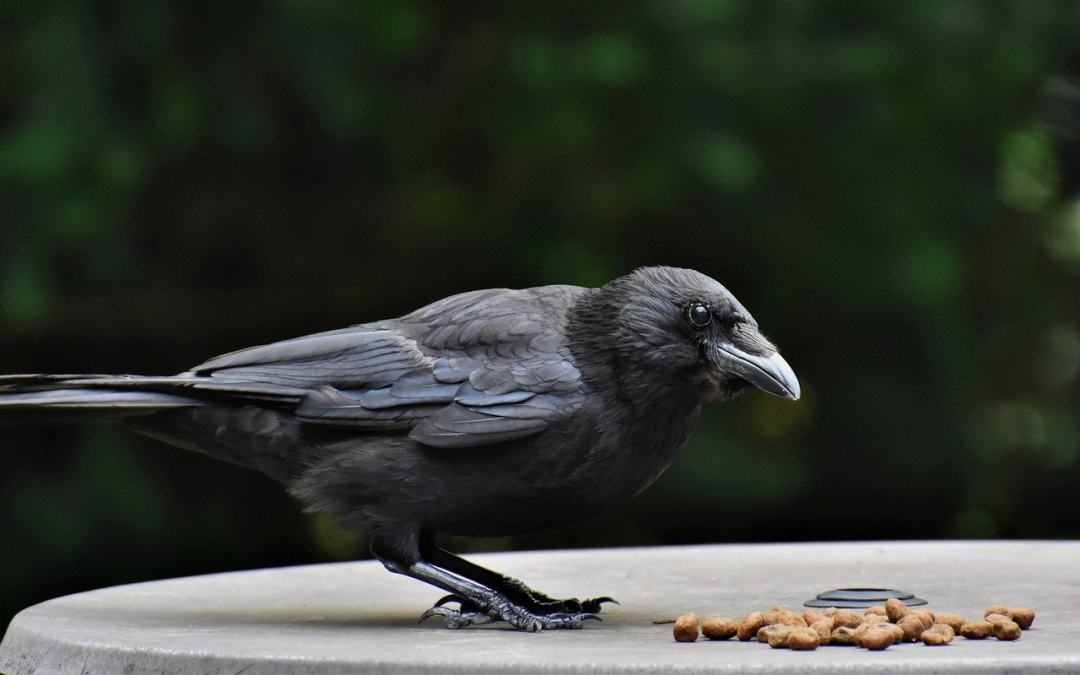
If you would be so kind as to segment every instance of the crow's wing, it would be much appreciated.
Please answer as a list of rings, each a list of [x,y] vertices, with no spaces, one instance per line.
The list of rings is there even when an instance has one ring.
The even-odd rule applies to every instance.
[[[388,386],[404,374],[416,370],[430,369],[434,360],[422,352],[415,341],[379,324],[366,324],[350,328],[311,335],[246,349],[214,358],[181,375],[209,377],[215,384],[230,381],[267,383],[306,390],[322,385],[344,388],[375,388]]]
[[[245,386],[258,384],[253,390],[280,389],[285,403],[294,392],[303,392],[295,400],[295,415],[307,422],[383,432],[407,433],[416,441],[435,447],[467,447],[504,442],[540,432],[554,419],[580,407],[585,389],[565,343],[566,310],[583,289],[563,285],[515,291],[500,289],[470,292],[444,299],[397,320],[362,325],[234,352],[211,360],[181,375],[201,382],[196,387],[240,395]]]

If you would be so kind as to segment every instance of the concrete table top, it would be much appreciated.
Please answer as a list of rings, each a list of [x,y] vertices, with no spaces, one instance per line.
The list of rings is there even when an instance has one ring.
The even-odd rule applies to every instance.
[[[211,575],[115,587],[58,598],[24,610],[12,621],[0,647],[0,671],[9,675],[36,673],[212,673],[216,674],[398,672],[411,673],[504,672],[555,673],[738,672],[880,672],[913,671],[959,673],[1024,672],[1080,673],[1080,542],[911,542],[842,544],[738,545],[593,550],[476,555],[471,558],[557,596],[613,595],[624,604],[604,607],[604,623],[590,622],[584,630],[519,633],[498,624],[454,631],[443,628],[438,618],[417,626],[416,619],[442,593],[419,582],[387,573],[375,562],[332,564]],[[1035,607],[1035,625],[1016,642],[956,640],[946,648],[904,643],[879,653],[850,647],[824,647],[812,652],[778,651],[757,643],[719,642],[674,643],[670,626],[651,623],[688,611],[735,616],[777,604],[796,608],[822,590],[862,585],[902,589],[929,600],[931,608],[976,616],[991,602]]]

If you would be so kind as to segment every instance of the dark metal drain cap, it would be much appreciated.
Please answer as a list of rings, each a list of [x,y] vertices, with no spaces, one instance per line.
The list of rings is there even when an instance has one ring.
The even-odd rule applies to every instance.
[[[899,599],[909,606],[926,605],[927,601],[904,591],[875,588],[842,588],[828,591],[818,594],[815,598],[804,603],[804,606],[820,608],[828,607],[847,608],[866,608],[876,605],[883,605],[888,599],[893,598]]]

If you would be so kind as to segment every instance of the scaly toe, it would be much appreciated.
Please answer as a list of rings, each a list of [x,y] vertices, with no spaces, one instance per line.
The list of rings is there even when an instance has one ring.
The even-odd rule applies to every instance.
[[[472,625],[477,625],[489,623],[495,620],[495,618],[485,613],[472,611],[459,611],[440,606],[436,606],[429,609],[422,614],[418,622],[422,622],[433,616],[443,616],[445,627],[452,629],[457,629]]]
[[[601,621],[603,620],[597,613],[568,613],[566,614],[552,614],[544,617],[545,621],[544,627],[550,629],[581,629],[584,625],[584,621],[591,620]]]
[[[582,629],[585,620],[601,620],[600,616],[594,613],[576,612],[561,612],[537,613],[520,606],[508,604],[500,607],[493,607],[491,614],[496,614],[502,619],[520,630],[535,631],[550,629]]]

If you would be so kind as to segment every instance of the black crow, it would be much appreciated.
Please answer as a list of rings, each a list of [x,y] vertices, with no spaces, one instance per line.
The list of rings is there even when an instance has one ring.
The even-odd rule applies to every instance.
[[[229,353],[174,376],[18,375],[0,377],[0,421],[114,419],[162,441],[261,471],[281,483],[311,511],[327,513],[350,526],[371,528],[371,550],[388,570],[424,581],[450,593],[423,615],[441,615],[449,628],[502,620],[519,629],[579,628],[611,598],[555,600],[515,580],[471,563],[435,545],[437,533],[479,537],[517,535],[585,520],[635,495],[661,475],[687,437],[706,399],[726,399],[749,385],[795,400],[801,389],[791,368],[762,334],[749,312],[718,282],[693,270],[648,266],[593,289],[566,285],[473,291],[446,298],[399,318],[358,325]]]

